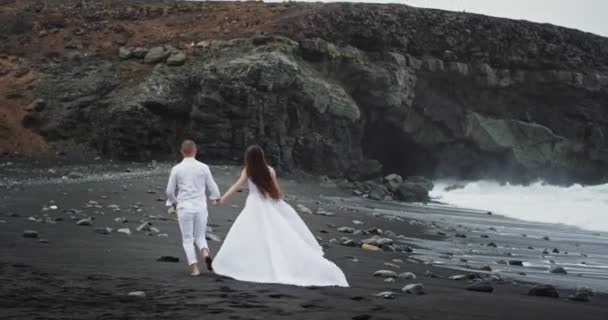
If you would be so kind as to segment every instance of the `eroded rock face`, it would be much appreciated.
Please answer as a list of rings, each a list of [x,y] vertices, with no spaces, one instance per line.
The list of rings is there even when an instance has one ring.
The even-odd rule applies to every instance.
[[[608,39],[569,30],[522,22],[390,5],[378,6],[335,4],[317,7],[311,23],[327,23],[327,29],[316,28],[303,37],[298,22],[304,17],[296,16],[278,36],[263,35],[226,41],[209,41],[172,65],[156,64],[126,81],[119,81],[120,68],[133,60],[101,61],[97,58],[55,61],[42,67],[45,76],[36,96],[45,100],[45,108],[39,112],[48,120],[38,129],[49,139],[75,139],[91,145],[108,156],[138,161],[171,155],[182,138],[196,139],[206,160],[239,160],[245,147],[254,142],[263,146],[274,165],[285,170],[299,169],[334,176],[349,176],[354,180],[365,180],[384,173],[397,173],[404,176],[425,175],[519,179],[544,178],[555,181],[596,181],[608,178],[608,114],[604,108],[608,97]],[[119,57],[130,60],[136,49],[122,50]],[[164,60],[168,45],[158,48]]]

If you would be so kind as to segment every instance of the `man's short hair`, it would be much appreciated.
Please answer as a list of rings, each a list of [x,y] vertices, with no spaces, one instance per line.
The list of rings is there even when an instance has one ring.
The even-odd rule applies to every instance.
[[[191,154],[195,153],[197,148],[195,142],[191,140],[187,139],[189,140],[184,140],[181,145],[181,151],[185,154]]]

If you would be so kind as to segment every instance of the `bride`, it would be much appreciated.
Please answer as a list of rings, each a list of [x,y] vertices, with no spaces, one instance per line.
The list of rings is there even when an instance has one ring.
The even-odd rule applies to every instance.
[[[338,286],[347,287],[348,283],[342,271],[335,264],[324,258],[322,249],[311,232],[293,208],[283,200],[274,169],[267,165],[262,148],[254,145],[247,149],[245,155],[245,167],[242,171],[240,177],[218,201],[222,205],[246,182],[249,187],[249,194],[244,208],[233,224],[213,262],[213,269],[218,274],[244,281],[263,283],[274,283],[304,286]]]

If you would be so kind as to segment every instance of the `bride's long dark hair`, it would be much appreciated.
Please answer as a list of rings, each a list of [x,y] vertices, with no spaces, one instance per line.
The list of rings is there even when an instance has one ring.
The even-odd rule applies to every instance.
[[[280,188],[272,177],[271,173],[263,152],[262,148],[257,145],[253,145],[248,147],[245,153],[245,157],[246,173],[249,178],[257,187],[264,197],[269,197],[275,200],[281,199],[282,195]]]

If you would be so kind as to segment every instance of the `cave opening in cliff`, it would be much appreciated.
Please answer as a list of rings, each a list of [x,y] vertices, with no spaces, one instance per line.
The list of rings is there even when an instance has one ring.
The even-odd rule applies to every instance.
[[[363,149],[364,155],[368,158],[375,159],[381,162],[384,174],[396,173],[404,176],[433,176],[437,162],[430,152],[408,137],[397,128],[390,124],[383,122],[378,122],[368,126],[363,139]]]

